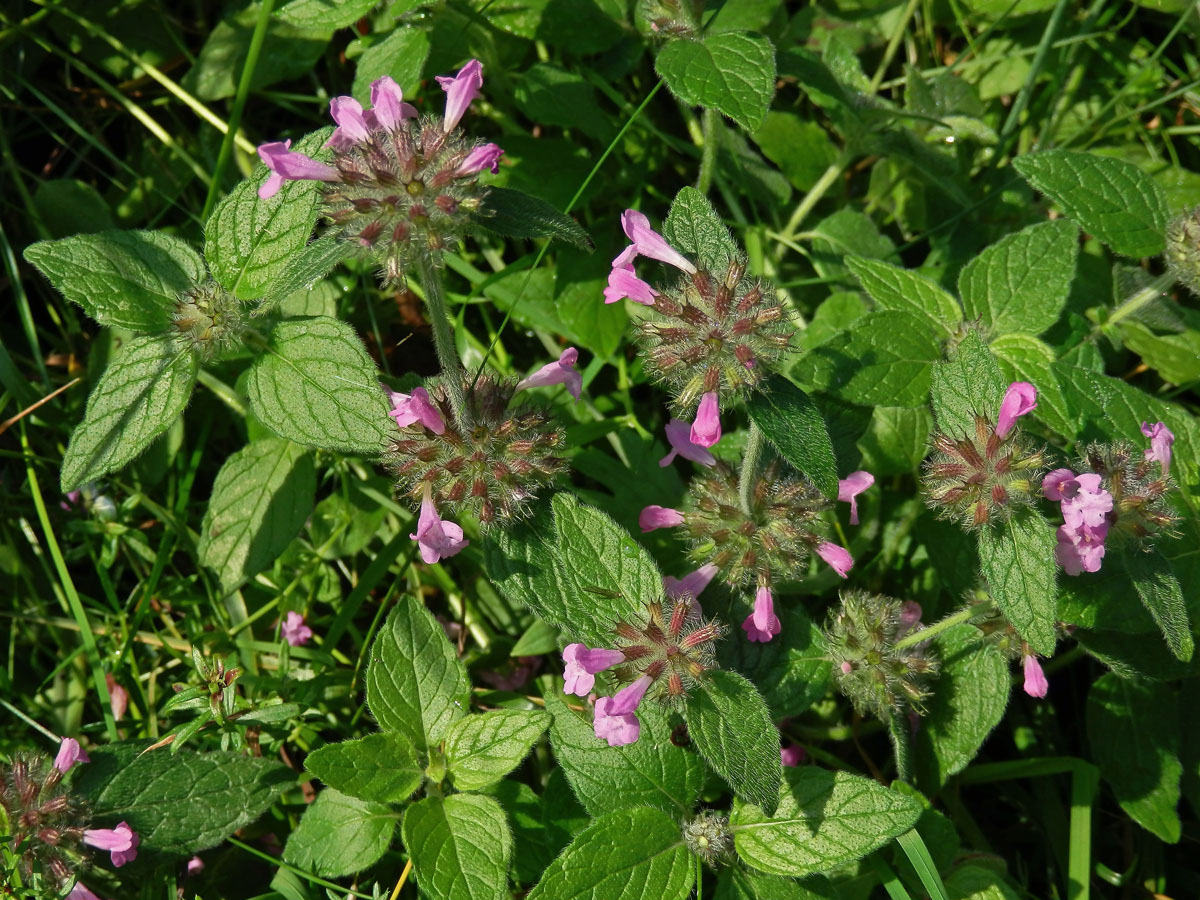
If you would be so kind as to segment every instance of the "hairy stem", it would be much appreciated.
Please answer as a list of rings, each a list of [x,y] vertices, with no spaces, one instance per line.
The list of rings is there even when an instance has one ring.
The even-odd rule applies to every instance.
[[[988,604],[980,604],[969,606],[927,627],[913,631],[893,644],[893,649],[899,650],[928,640],[945,630],[955,625],[963,623],[976,616],[986,614],[990,608]]]
[[[751,514],[753,497],[757,471],[765,442],[765,436],[756,423],[752,421],[745,448],[743,463],[739,478],[739,499],[743,512],[747,515]]]
[[[465,424],[466,405],[464,391],[464,370],[455,349],[451,325],[449,319],[441,274],[428,256],[420,255],[417,262],[418,277],[424,291],[426,303],[432,328],[437,356],[442,370],[443,382],[457,422],[461,425]]]
[[[911,745],[907,716],[900,713],[892,713],[889,722],[889,733],[893,747],[897,772],[897,779],[910,784],[913,779]]]
[[[703,141],[700,166],[696,187],[703,194],[707,194],[711,186],[716,167],[717,151],[717,130],[720,126],[717,110],[710,108],[704,108],[702,115],[702,123]]]
[[[1176,282],[1172,274],[1166,273],[1159,276],[1143,288],[1132,295],[1121,304],[1104,323],[1105,326],[1114,325],[1155,299],[1162,296]]]

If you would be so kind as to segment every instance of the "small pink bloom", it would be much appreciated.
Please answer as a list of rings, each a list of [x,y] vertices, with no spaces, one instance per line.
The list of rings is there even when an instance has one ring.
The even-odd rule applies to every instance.
[[[843,661],[839,667],[840,671],[845,675],[849,675],[853,670],[852,664],[848,661]]]
[[[722,431],[719,416],[718,394],[714,391],[704,393],[701,397],[696,416],[692,424],[689,437],[692,443],[705,448],[715,445],[721,439]]]
[[[1047,499],[1058,502],[1062,502],[1074,498],[1078,492],[1080,487],[1074,472],[1066,468],[1060,468],[1050,472],[1043,478],[1042,485],[1043,494]]]
[[[204,871],[205,866],[204,861],[198,856],[193,856],[187,861],[185,874],[188,878],[199,874]]]
[[[898,624],[898,637],[910,631],[919,624],[923,614],[922,606],[917,601],[904,601],[901,605]]]
[[[441,560],[455,555],[468,545],[469,541],[464,539],[462,528],[455,523],[442,520],[438,514],[431,496],[431,489],[427,483],[420,510],[417,532],[409,536],[418,542],[422,560],[428,564],[434,564]]]
[[[607,285],[604,290],[605,303],[609,304],[617,302],[623,299],[629,299],[641,304],[649,306],[654,305],[658,292],[646,282],[637,277],[632,267],[624,268],[614,266],[611,270]]]
[[[1172,452],[1175,435],[1163,422],[1157,422],[1152,426],[1142,421],[1141,430],[1144,436],[1150,438],[1151,447],[1144,451],[1145,458],[1160,461],[1164,475],[1169,474]]]
[[[370,130],[364,118],[362,106],[354,98],[347,96],[336,96],[330,102],[330,114],[338,126],[328,143],[333,146],[346,147],[369,140]]]
[[[635,210],[627,209],[621,217],[623,231],[635,247],[638,255],[649,257],[673,266],[689,274],[695,274],[696,268],[692,263],[676,250],[658,233],[651,228],[647,216]]]
[[[569,347],[562,352],[558,361],[544,365],[536,372],[528,376],[517,384],[516,391],[534,387],[550,386],[560,384],[566,385],[568,392],[577,402],[580,398],[582,387],[582,374],[575,368],[579,354],[577,348]]]
[[[490,170],[495,175],[499,169],[499,159],[504,153],[503,149],[494,143],[488,143],[472,149],[455,170],[454,174],[459,177],[473,175],[486,169]]]
[[[781,631],[781,624],[774,610],[772,593],[767,587],[759,587],[756,594],[753,613],[743,621],[742,626],[750,642],[768,642]]]
[[[440,435],[445,432],[445,423],[441,414],[430,398],[425,388],[416,386],[410,395],[388,391],[393,403],[393,410],[388,414],[395,418],[398,426],[405,427],[418,422],[435,434]]]
[[[98,896],[89,889],[81,882],[77,881],[68,894],[66,900],[102,900]]]
[[[702,566],[680,579],[669,576],[664,576],[664,590],[668,598],[677,599],[685,594],[690,595],[694,600],[702,593],[719,571],[716,565],[710,563]]]
[[[66,773],[78,762],[88,763],[91,761],[76,739],[65,736],[62,740],[54,762],[54,767],[61,773]]]
[[[61,509],[69,511],[73,507],[79,504],[81,495],[80,490],[74,490],[64,495],[64,499],[59,505]]]
[[[120,721],[124,716],[127,710],[129,699],[128,693],[114,678],[109,672],[105,676],[111,710],[116,721]]]
[[[1047,694],[1049,685],[1039,661],[1032,655],[1026,655],[1023,659],[1024,682],[1023,689],[1027,695],[1037,698],[1044,698]]]
[[[844,479],[839,480],[838,500],[842,502],[848,502],[851,508],[850,523],[854,525],[859,524],[857,505],[857,496],[872,486],[875,482],[874,476],[867,471],[857,471],[850,474]]]
[[[673,527],[682,524],[684,520],[683,516],[678,510],[657,505],[647,505],[639,515],[639,525],[644,534],[660,528]]]
[[[278,192],[285,180],[305,180],[338,181],[341,177],[336,169],[298,152],[290,151],[291,140],[260,145],[257,149],[259,157],[272,173],[257,193],[261,199],[268,199]]]
[[[306,623],[302,614],[295,611],[289,611],[286,616],[281,626],[281,632],[283,637],[289,645],[295,647],[303,645],[312,639],[314,633]]]
[[[1083,526],[1077,530],[1065,525],[1059,527],[1056,532],[1055,558],[1066,574],[1076,576],[1084,572],[1095,572],[1099,570],[1106,551],[1104,542],[1109,528],[1107,522],[1098,527]]]
[[[795,743],[791,743],[780,749],[781,765],[788,767],[796,767],[803,763],[806,758],[806,752],[803,747]]]
[[[850,553],[844,548],[831,542],[826,541],[819,544],[816,548],[816,553],[842,577],[846,579],[848,571],[852,568],[854,561]]]
[[[671,419],[665,427],[665,433],[672,450],[658,462],[661,468],[671,464],[677,455],[705,466],[714,466],[717,459],[704,447],[693,443],[691,436],[691,426],[683,420]]]
[[[1028,382],[1015,382],[1009,385],[1001,404],[995,433],[1001,438],[1006,438],[1017,418],[1031,411],[1036,408],[1036,388]]]
[[[1079,474],[1075,479],[1078,489],[1074,497],[1063,501],[1061,507],[1065,523],[1070,528],[1076,530],[1084,526],[1096,528],[1106,524],[1107,520],[1107,513],[1113,509],[1113,496],[1101,486],[1102,480],[1098,474],[1092,473]]]
[[[564,677],[564,689],[565,693],[586,697],[595,684],[595,674],[624,662],[625,657],[621,651],[601,648],[590,649],[581,643],[572,643],[565,648],[562,655],[565,664]]]
[[[405,119],[417,117],[418,113],[414,107],[403,101],[402,88],[389,76],[383,76],[372,83],[370,87],[370,96],[373,109],[366,115],[368,125],[381,130],[391,131]]]
[[[613,697],[602,697],[597,700],[595,706],[594,731],[596,737],[607,741],[610,746],[621,746],[633,743],[637,740],[640,732],[640,723],[634,712],[652,682],[648,676],[644,676],[621,690]]]
[[[140,843],[140,838],[125,822],[121,822],[115,829],[89,829],[84,831],[83,842],[89,846],[110,852],[112,862],[115,867],[120,867],[136,858],[137,854],[136,849]]]
[[[438,76],[436,80],[447,95],[444,117],[444,131],[448,133],[455,128],[468,108],[479,92],[482,85],[482,63],[472,58],[455,76]]]

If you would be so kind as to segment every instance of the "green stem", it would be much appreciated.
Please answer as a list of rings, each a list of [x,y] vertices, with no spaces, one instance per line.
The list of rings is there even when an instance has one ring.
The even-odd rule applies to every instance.
[[[710,108],[704,108],[702,115],[702,123],[703,141],[700,167],[696,186],[698,191],[706,195],[710,189],[715,171],[717,155],[717,131],[720,126],[717,110]]]
[[[747,515],[751,514],[756,475],[765,442],[765,436],[756,423],[752,421],[746,443],[743,462],[739,478],[739,499],[743,512]]]
[[[874,94],[879,88],[887,69],[895,55],[903,38],[909,22],[916,10],[919,0],[910,0],[895,28],[890,38],[884,54],[870,83],[867,93]]]
[[[910,784],[913,779],[911,746],[907,716],[899,713],[892,713],[889,722],[889,735],[892,741],[897,771],[897,779]]]
[[[418,277],[423,289],[433,333],[436,352],[442,371],[443,383],[457,422],[461,425],[465,424],[466,405],[464,390],[464,370],[455,348],[452,330],[447,309],[443,281],[432,259],[425,255],[419,255],[417,265]]]
[[[843,173],[853,158],[853,154],[847,150],[843,150],[842,154],[820,177],[793,212],[782,234],[783,242],[794,240],[802,222]]]
[[[704,872],[702,860],[697,856],[695,859],[695,864],[696,900],[702,900],[703,896],[703,886],[702,881]]]
[[[262,0],[257,19],[241,74],[228,123],[228,128],[222,139],[217,161],[201,217],[206,222],[215,204],[222,180],[223,173],[229,161],[251,85],[273,10],[274,0]]]
[[[955,625],[963,623],[978,615],[986,614],[989,607],[985,604],[976,604],[965,608],[928,627],[914,631],[902,638],[893,645],[893,650],[899,650],[929,640],[941,632]]]
[[[1016,131],[1034,90],[1039,76],[1054,40],[1068,4],[1067,0],[1058,0],[1046,26],[1032,62],[1030,71],[1002,127],[1000,135],[1000,149],[994,157],[999,160],[1007,153],[1009,140]]]
[[[1123,302],[1104,323],[1105,327],[1113,325],[1137,311],[1153,300],[1162,296],[1175,282],[1174,276],[1168,272],[1159,276],[1146,286]]]

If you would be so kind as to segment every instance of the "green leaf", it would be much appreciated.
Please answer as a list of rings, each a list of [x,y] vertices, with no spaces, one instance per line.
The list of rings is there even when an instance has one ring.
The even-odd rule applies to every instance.
[[[718,669],[710,673],[702,689],[688,696],[684,710],[689,735],[700,754],[729,784],[736,795],[773,814],[779,797],[781,770],[779,738],[766,703],[753,684],[735,672]]]
[[[940,361],[934,366],[931,387],[931,401],[938,428],[956,439],[973,438],[976,433],[975,423],[977,416],[994,425],[997,421],[1001,402],[1007,386],[999,365],[975,330],[969,330],[959,344],[952,359]]]
[[[731,235],[712,205],[704,195],[694,188],[684,187],[677,194],[663,223],[662,234],[672,246],[684,254],[692,257],[697,266],[716,272],[723,272],[732,260],[738,257],[738,250]]]
[[[313,509],[316,482],[312,459],[304,448],[279,438],[266,438],[254,442],[228,457],[218,473],[214,482],[197,549],[200,562],[216,572],[224,591],[228,592],[272,563],[295,538]]]
[[[54,241],[42,241],[28,246],[23,254],[65,297],[75,303],[100,324],[143,332],[157,332],[169,327],[177,298],[207,278],[201,256],[184,242],[165,233],[146,231],[106,231],[95,234],[77,235]]]
[[[189,400],[196,376],[197,364],[190,351],[167,335],[141,335],[126,341],[118,354],[111,360],[90,394],[83,420],[74,430],[63,459],[60,482],[64,493],[119,469],[139,455],[177,419]]]
[[[515,102],[525,117],[544,126],[559,126],[578,130],[606,145],[614,135],[614,125],[599,101],[596,90],[582,75],[548,63],[536,63],[521,73],[514,91]]]
[[[1056,573],[1054,552],[1055,542],[1053,526],[1039,513],[1031,510],[1019,513],[996,528],[983,529],[979,537],[979,553],[983,576],[993,597],[1003,614],[1037,654],[1051,656],[1056,642]]]
[[[842,772],[829,772],[808,766],[784,771],[785,782],[774,818],[767,816],[758,806],[736,802],[730,820],[736,851],[744,862],[763,872],[796,877],[828,871],[861,858],[912,828],[922,813],[920,804],[867,778]]]
[[[773,376],[760,390],[751,395],[747,404],[747,410],[751,418],[784,458],[795,468],[809,477],[821,492],[829,499],[836,498],[838,490],[838,469],[831,439],[820,412],[806,393],[782,376]]]
[[[1170,561],[1157,551],[1143,552],[1133,551],[1123,555],[1130,578],[1143,604],[1153,617],[1162,633],[1171,652],[1178,659],[1185,662],[1191,660],[1194,649],[1194,641],[1188,617],[1188,612],[1180,583],[1173,570]]]
[[[458,794],[447,797],[430,796],[415,804],[407,812],[402,823],[402,837],[413,863],[413,872],[422,895],[439,900],[505,900],[508,896],[506,876],[512,852],[512,838],[505,813],[493,798],[473,794]]]
[[[1093,758],[1123,809],[1140,825],[1165,842],[1177,843],[1181,836],[1181,825],[1177,809],[1183,768],[1178,757],[1180,743],[1178,702],[1169,686],[1126,680],[1110,673],[1102,676],[1092,685],[1087,702],[1087,730]]]
[[[731,865],[721,870],[715,894],[715,900],[820,900],[838,897],[833,888],[823,876],[813,876],[802,884],[793,879],[759,873]],[[808,886],[820,878],[826,891],[809,891]]]
[[[716,109],[750,132],[756,131],[763,122],[775,90],[775,72],[774,47],[765,37],[735,32],[710,34],[698,40],[680,39],[671,40],[661,49],[655,62],[656,70],[676,97],[690,105]]]
[[[116,227],[108,204],[94,186],[80,180],[71,178],[40,180],[33,197],[33,205],[51,237],[60,238],[84,233],[91,234],[112,230]]]
[[[333,877],[351,874],[365,869],[382,857],[389,847],[395,830],[397,815],[384,804],[362,800],[343,794],[332,788],[324,789],[306,810],[285,844],[283,858],[286,862],[319,876]]]
[[[478,210],[470,215],[473,223],[504,236],[524,238],[543,237],[557,238],[585,250],[593,249],[594,243],[588,234],[579,224],[546,201],[517,190],[490,186]]]
[[[806,120],[793,112],[768,111],[762,124],[752,137],[767,158],[777,165],[789,182],[801,191],[808,191],[816,184],[829,167],[836,162],[838,153],[826,130],[818,122]]]
[[[319,283],[346,255],[346,247],[333,236],[326,236],[308,244],[283,261],[281,269],[254,310],[254,316],[260,316],[276,308],[283,317],[332,316],[336,313],[336,298],[340,292],[326,282]],[[319,295],[312,299],[311,294]]]
[[[446,734],[445,751],[447,768],[456,788],[462,791],[476,790],[498,781],[519,765],[550,723],[550,718],[543,710],[492,710],[460,719]]]
[[[940,670],[927,703],[928,709],[914,738],[914,753],[918,772],[932,797],[948,777],[967,767],[1002,716],[1007,706],[1011,685],[1007,661],[994,646],[983,641],[981,632],[971,624],[953,626],[935,637],[932,642],[940,663]]]
[[[946,879],[945,885],[951,900],[1021,900],[1021,895],[1006,882],[1002,874],[992,869],[981,866],[967,865],[955,869]]]
[[[365,16],[378,4],[378,0],[292,0],[278,9],[277,18],[286,23],[308,31],[329,31],[350,26]]]
[[[508,816],[513,830],[514,846],[512,872],[513,880],[520,886],[529,886],[537,881],[550,863],[570,841],[573,834],[587,825],[590,820],[575,799],[560,770],[553,769],[540,797],[525,783],[506,779],[486,789],[487,794],[497,799]]]
[[[592,595],[578,596],[573,585],[558,565],[554,523],[547,505],[542,507],[529,519],[502,530],[490,531],[482,545],[487,575],[497,589],[513,602],[525,605],[548,623],[563,629],[571,628],[573,635],[578,616],[587,613]]]
[[[509,652],[510,657],[539,656],[555,652],[559,648],[558,629],[540,619],[535,619],[531,625],[527,628]]]
[[[434,616],[414,598],[405,597],[389,615],[373,645],[366,681],[368,706],[383,730],[397,732],[406,737],[422,752],[441,741],[453,724],[465,715],[469,700],[470,687],[465,669]]]
[[[142,754],[147,744],[127,742],[91,750],[91,762],[79,770],[73,791],[90,806],[91,823],[110,827],[124,820],[138,833],[145,848],[183,855],[214,847],[231,834],[257,820],[283,790],[294,783],[294,773],[273,760],[224,751],[201,754],[186,750],[171,754],[161,750]]]
[[[394,29],[381,40],[373,40],[358,58],[351,93],[357,99],[364,104],[369,104],[371,83],[384,76],[393,78],[406,96],[411,96],[421,87],[422,75],[431,49],[430,36],[423,28],[403,25]],[[399,16],[403,11],[397,7],[419,5],[408,0],[393,5],[388,15]]]
[[[388,404],[378,381],[378,372],[352,327],[338,319],[323,317],[280,321],[272,330],[268,349],[252,366],[245,387],[254,415],[272,432],[302,445],[379,456],[389,436]]]
[[[1184,319],[1191,319],[1186,329],[1178,333],[1158,333],[1140,322],[1125,320],[1118,326],[1121,341],[1127,349],[1140,356],[1146,365],[1158,372],[1164,380],[1177,385],[1185,385],[1200,379],[1200,313],[1184,308]]]
[[[399,732],[381,732],[359,739],[330,744],[313,751],[305,759],[305,768],[331,788],[355,798],[383,803],[404,803],[419,786],[424,777],[415,746]]]
[[[674,745],[670,740],[672,729],[666,714],[649,703],[637,711],[641,727],[639,740],[629,745],[613,747],[594,735],[592,723],[571,710],[560,696],[553,694],[546,698],[546,708],[554,718],[549,732],[555,757],[576,795],[589,814],[596,816],[618,809],[649,806],[661,809],[677,817],[685,816],[691,812],[705,781],[705,767],[697,755]]]
[[[1020,333],[1007,333],[999,336],[988,346],[1002,368],[1006,382],[1026,381],[1035,385],[1038,391],[1037,406],[1030,415],[1059,434],[1068,435],[1075,431],[1061,386],[1050,369],[1056,358],[1055,351],[1036,336]]]
[[[872,412],[868,430],[858,440],[857,445],[862,455],[862,466],[878,478],[890,475],[907,474],[916,470],[927,454],[933,421],[929,410],[924,407],[908,408],[877,406]]]
[[[615,810],[599,817],[583,830],[546,870],[542,878],[527,896],[527,900],[685,900],[692,890],[694,870],[692,858],[683,842],[677,821],[660,810],[645,808]]]
[[[852,327],[812,349],[793,370],[793,375],[806,384],[851,403],[908,407],[922,406],[927,402],[933,363],[941,356],[939,343],[927,319],[906,312],[885,311],[870,313],[856,321]]]
[[[812,228],[812,264],[820,277],[842,281],[850,272],[845,264],[847,255],[877,259],[898,258],[895,247],[891,240],[880,232],[873,220],[858,210],[848,207],[843,207],[815,224]]]
[[[1063,150],[1052,150],[1016,157],[1012,165],[1034,187],[1049,197],[1085,231],[1100,239],[1117,253],[1136,258],[1157,255],[1163,251],[1168,212],[1164,194],[1156,182],[1132,163],[1082,152]]]
[[[958,286],[968,319],[981,321],[997,333],[1020,332],[1039,335],[1057,321],[1066,303],[1074,277],[1078,250],[1078,229],[1067,220],[1055,220],[1034,225],[1006,237],[987,248],[964,267],[959,275]]]
[[[844,261],[880,309],[911,313],[928,321],[941,336],[948,337],[955,332],[964,317],[958,301],[935,282],[923,275],[879,260],[849,255]]]

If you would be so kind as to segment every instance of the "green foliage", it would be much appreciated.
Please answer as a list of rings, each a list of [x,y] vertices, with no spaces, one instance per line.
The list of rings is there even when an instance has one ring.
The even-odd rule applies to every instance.
[[[386,806],[381,803],[358,799],[328,788],[319,794],[290,835],[284,848],[283,860],[314,874],[327,877],[344,875],[360,871],[376,862],[387,850],[396,826],[396,815]]]
[[[418,885],[423,895],[438,900],[501,900],[507,895],[507,872],[512,852],[512,839],[504,812],[493,798],[472,794],[458,794],[447,797],[430,796],[410,807],[403,819],[401,836],[411,856]]]
[[[845,262],[880,309],[909,313],[927,320],[942,338],[953,334],[962,320],[962,310],[955,298],[930,279],[920,274],[878,260],[848,255]]]
[[[747,405],[749,415],[784,458],[797,469],[809,477],[826,497],[836,497],[838,486],[838,469],[832,443],[820,412],[809,396],[793,384],[782,377],[775,377],[765,384],[760,391],[752,395]]]
[[[473,214],[474,221],[481,226],[502,235],[521,238],[544,237],[557,238],[585,250],[590,250],[593,245],[591,238],[576,222],[542,199],[515,190],[493,187],[488,191],[479,210]]]
[[[974,438],[976,418],[981,417],[993,427],[996,423],[1006,386],[999,365],[977,333],[972,330],[967,333],[957,347],[952,359],[940,361],[934,365],[931,388],[931,404],[939,430],[957,439]]]
[[[1054,532],[1049,523],[1038,512],[1026,511],[991,529],[980,532],[979,553],[982,573],[994,599],[1006,617],[1037,654],[1048,655],[1053,653],[1056,640],[1055,625],[1056,573],[1054,559]]]
[[[722,272],[737,254],[737,249],[729,232],[709,200],[696,189],[685,187],[675,197],[662,227],[662,233],[673,246],[686,255],[691,256],[697,264],[715,272]]]
[[[518,765],[550,724],[549,716],[542,711],[514,710],[496,710],[458,720],[446,734],[444,750],[448,772],[458,790],[476,790],[498,781]]]
[[[330,744],[314,751],[305,760],[305,768],[336,792],[361,800],[382,803],[398,803],[406,801],[421,783],[423,776],[414,744],[398,732],[384,732],[368,735],[360,739]]]
[[[675,95],[689,105],[715,108],[751,133],[761,125],[774,92],[775,70],[773,45],[764,37],[742,33],[728,32],[711,34],[700,39],[670,41],[658,54],[655,67]]]

